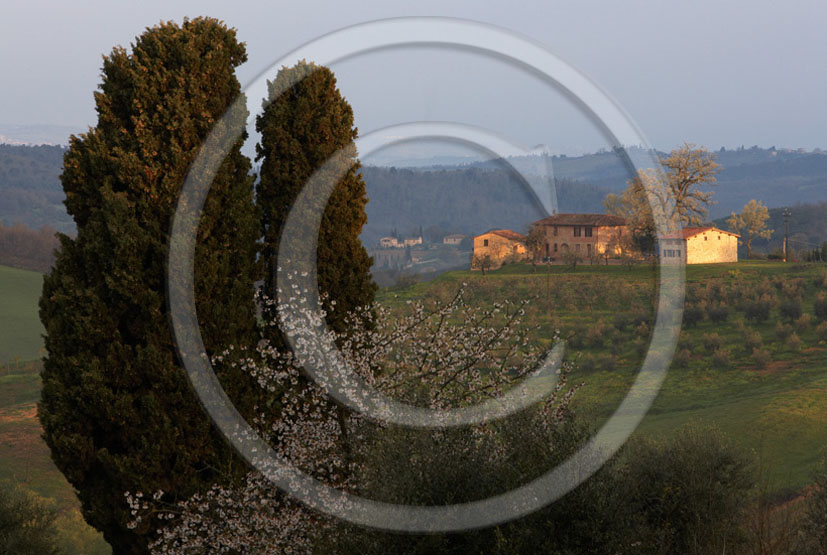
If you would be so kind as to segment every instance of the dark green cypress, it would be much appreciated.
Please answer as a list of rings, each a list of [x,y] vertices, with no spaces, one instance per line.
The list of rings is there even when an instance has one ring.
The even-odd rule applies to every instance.
[[[180,189],[201,144],[217,120],[242,92],[234,69],[246,60],[246,50],[233,31],[215,19],[199,18],[181,24],[162,23],[145,31],[128,51],[120,46],[104,59],[100,89],[95,94],[98,124],[86,133],[72,138],[61,177],[68,211],[78,226],[76,239],[63,235],[54,270],[46,277],[39,310],[47,333],[42,398],[37,411],[54,461],[78,492],[85,519],[102,533],[117,553],[143,553],[159,522],[144,522],[132,531],[126,525],[132,519],[123,492],[164,490],[168,501],[179,500],[244,473],[245,467],[210,424],[177,360],[167,312],[165,282],[170,223]],[[254,286],[259,217],[254,202],[250,160],[241,153],[242,137],[220,167],[201,218],[196,256],[196,299],[205,345],[212,354],[232,344],[251,344],[256,337]],[[248,414],[258,391],[247,377],[237,374],[219,376],[230,397]]]
[[[337,88],[335,76],[330,69],[302,61],[292,68],[282,68],[274,81],[267,83],[270,101],[257,119],[256,127],[262,139],[257,146],[257,160],[261,161],[257,200],[262,213],[262,233],[264,240],[262,259],[265,265],[264,288],[268,295],[273,295],[276,257],[281,233],[289,211],[302,188],[314,173],[335,153],[352,145],[357,136],[352,109]],[[368,201],[355,150],[352,163],[334,189],[323,214],[317,252],[317,264],[320,291],[336,301],[335,306],[326,305],[329,326],[339,332],[346,332],[345,317],[349,311],[372,304],[377,288],[370,275],[372,261],[358,237],[367,219],[365,207]],[[274,98],[275,92],[286,87],[285,92]]]

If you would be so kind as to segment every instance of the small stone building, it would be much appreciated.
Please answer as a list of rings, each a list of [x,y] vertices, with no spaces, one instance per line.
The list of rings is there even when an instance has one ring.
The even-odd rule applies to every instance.
[[[612,215],[598,214],[567,214],[555,214],[533,223],[543,229],[545,238],[541,248],[540,257],[548,259],[562,257],[566,252],[573,251],[586,259],[594,255],[603,255],[609,248],[612,255],[619,254],[621,240],[626,231],[626,222],[624,218]]]
[[[460,245],[466,236],[461,234],[451,234],[443,237],[443,244],[450,245]]]
[[[474,237],[473,244],[472,269],[480,269],[480,264],[486,257],[490,269],[499,268],[504,263],[527,259],[526,236],[510,230],[500,229],[490,231]]]
[[[739,235],[712,227],[691,227],[682,229],[679,233],[667,235],[660,238],[659,244],[660,252],[663,262],[673,261],[678,262],[682,261],[686,264],[729,263],[738,262],[738,245]]]

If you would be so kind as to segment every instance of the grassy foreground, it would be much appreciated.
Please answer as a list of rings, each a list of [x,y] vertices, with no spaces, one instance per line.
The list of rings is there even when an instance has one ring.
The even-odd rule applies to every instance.
[[[36,406],[40,393],[40,362],[34,359],[41,357],[43,329],[37,314],[37,304],[42,285],[42,274],[0,266],[0,365],[0,488],[11,484],[22,485],[36,494],[50,501],[59,511],[58,526],[60,544],[71,554],[103,554],[112,552],[101,536],[83,521],[73,489],[51,461],[48,448],[40,437],[41,429],[36,414]]]
[[[0,266],[0,338],[0,366],[16,360],[25,361],[41,357],[43,327],[39,319],[37,300],[41,294],[42,284],[42,275],[35,272]]]
[[[730,297],[738,291],[769,287],[778,297],[767,321],[749,321],[734,301],[721,301],[729,306],[726,320],[713,322],[707,316],[695,326],[683,326],[678,347],[685,359],[674,362],[656,399],[636,433],[667,437],[688,423],[712,424],[758,454],[772,493],[781,496],[795,493],[812,482],[812,474],[827,443],[827,342],[819,338],[813,307],[814,297],[824,289],[826,266],[759,262],[744,263],[689,266],[686,273],[687,305],[700,304],[718,288]],[[518,263],[484,275],[472,271],[450,272],[433,281],[402,289],[383,290],[381,301],[398,308],[411,298],[444,298],[464,283],[471,303],[530,299],[527,322],[538,327],[538,340],[546,343],[556,329],[568,340],[567,355],[579,364],[571,379],[585,382],[574,401],[579,413],[598,425],[607,420],[625,396],[640,367],[648,345],[655,306],[657,270],[649,266],[579,266],[573,270],[569,266],[535,267]],[[786,295],[800,294],[803,319],[792,321],[781,316],[779,308]],[[744,342],[745,332],[760,336],[760,348],[770,356],[767,362],[760,365]],[[800,344],[776,335],[779,322],[793,330]],[[792,294],[786,289],[798,287]]]
[[[712,322],[708,317],[691,328],[684,326],[679,346],[691,354],[681,365],[674,364],[654,404],[636,433],[666,437],[689,422],[714,424],[735,439],[755,450],[768,470],[771,491],[779,495],[791,494],[810,483],[812,472],[827,441],[827,343],[818,337],[815,320],[805,326],[793,323],[802,345],[796,346],[776,336],[775,328],[783,319],[776,305],[768,321],[748,323],[740,310],[732,308],[725,322]],[[626,393],[642,360],[649,334],[636,320],[643,322],[653,313],[657,272],[650,265],[627,268],[620,266],[536,267],[514,264],[483,276],[477,272],[461,271],[448,273],[431,282],[380,292],[380,302],[403,309],[406,300],[439,298],[453,294],[465,282],[470,303],[530,299],[528,321],[538,327],[538,339],[547,342],[557,328],[568,340],[568,354],[573,357],[582,352],[574,379],[586,383],[574,399],[579,412],[599,424],[609,416]],[[73,490],[51,462],[35,415],[39,393],[39,362],[20,362],[41,356],[42,330],[36,313],[42,278],[39,274],[0,266],[0,361],[12,361],[0,366],[0,482],[22,483],[40,495],[53,500],[62,513],[60,525],[64,545],[73,553],[107,553],[109,549],[98,534],[82,522]],[[713,285],[729,289],[774,286],[782,299],[787,284],[798,284],[804,314],[812,315],[814,296],[825,287],[817,285],[826,266],[756,262],[687,267],[687,289],[689,302]],[[760,334],[762,347],[772,356],[769,364],[759,366],[743,345],[743,327]],[[727,360],[722,363],[705,345],[707,335],[718,334]],[[618,329],[617,314],[629,316],[630,322]]]

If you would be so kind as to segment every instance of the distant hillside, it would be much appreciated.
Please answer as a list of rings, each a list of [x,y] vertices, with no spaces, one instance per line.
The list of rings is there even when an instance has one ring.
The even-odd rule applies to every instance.
[[[517,177],[505,170],[501,160],[462,165],[395,169],[372,166],[363,167],[370,202],[367,208],[369,220],[362,239],[369,245],[395,229],[401,234],[428,227],[435,234],[447,232],[478,233],[497,226],[522,230],[542,213]],[[809,152],[754,148],[714,152],[723,169],[714,188],[716,204],[711,209],[711,218],[724,218],[754,197],[773,209],[803,203],[827,202],[827,154],[821,151]],[[20,221],[35,229],[47,224],[61,231],[69,231],[74,227],[62,204],[63,194],[58,178],[64,153],[63,147],[0,145],[0,221],[8,225]],[[603,151],[579,157],[554,156],[551,167],[558,184],[558,202],[561,211],[601,211],[604,195],[624,189],[630,174],[615,152]],[[522,158],[519,165],[531,173],[531,165],[541,159]],[[802,233],[808,233],[810,223],[802,222]],[[817,233],[812,238],[823,237]]]
[[[59,146],[25,146],[0,144],[0,222],[11,224],[20,222],[36,229],[48,225],[64,232],[73,228],[73,224],[62,203],[64,196],[59,179],[61,172],[64,148]]]
[[[448,233],[478,234],[493,228],[505,228],[525,232],[530,223],[546,216],[524,183],[512,173],[502,169],[473,168],[420,171],[409,169],[366,167],[363,172],[370,201],[367,206],[368,223],[362,235],[363,242],[368,245],[375,244],[381,236],[389,235],[394,229],[403,235],[416,233],[421,226],[427,236],[439,237]],[[580,212],[599,210],[608,190],[573,180],[561,179],[557,181],[559,211]]]
[[[789,207],[791,214],[789,221],[790,231],[790,249],[798,252],[819,247],[827,240],[827,202],[809,204],[798,204]],[[775,231],[769,240],[756,238],[753,242],[753,250],[760,253],[768,253],[782,248],[785,227],[783,213],[785,208],[772,208],[770,212],[770,218],[768,222],[768,228]],[[714,222],[719,228],[727,229],[726,218],[720,218]],[[739,207],[735,212],[741,212]]]

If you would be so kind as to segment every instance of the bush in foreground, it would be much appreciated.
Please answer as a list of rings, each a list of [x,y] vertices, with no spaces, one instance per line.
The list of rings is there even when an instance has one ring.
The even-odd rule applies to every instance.
[[[27,555],[56,555],[65,553],[57,544],[57,532],[54,525],[57,515],[56,510],[43,500],[30,493],[18,488],[3,484],[0,487],[0,553],[4,554]]]

